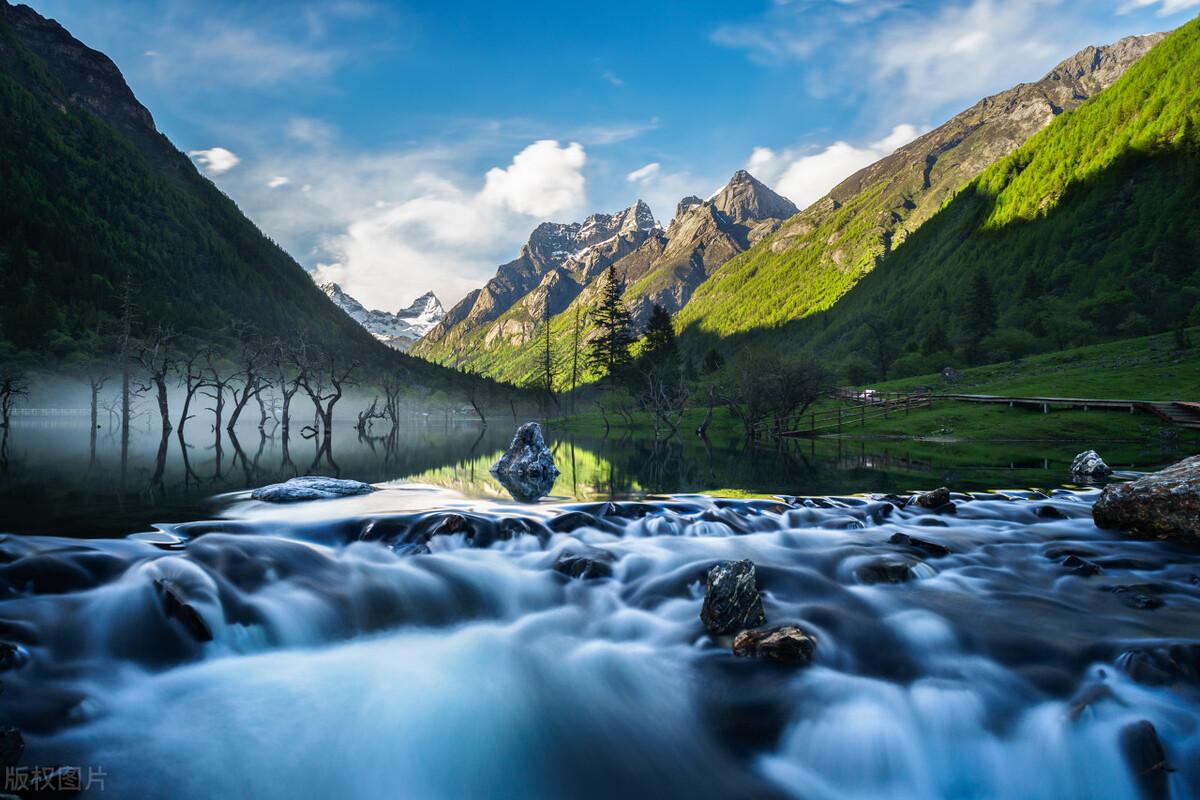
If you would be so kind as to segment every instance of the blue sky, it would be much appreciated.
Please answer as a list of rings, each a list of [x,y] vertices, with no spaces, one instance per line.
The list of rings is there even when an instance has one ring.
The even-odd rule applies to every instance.
[[[839,180],[988,94],[1041,76],[1058,61],[1089,44],[1107,43],[1127,35],[1177,27],[1200,10],[1200,0],[667,0],[656,2],[490,2],[424,3],[342,0],[243,3],[226,0],[31,0],[34,7],[114,59],[161,129],[271,236],[322,277],[337,280],[367,305],[393,309],[431,288],[450,305],[513,256],[539,220],[570,221],[645,199],[665,224],[685,194],[710,195],[743,166],[804,207]]]

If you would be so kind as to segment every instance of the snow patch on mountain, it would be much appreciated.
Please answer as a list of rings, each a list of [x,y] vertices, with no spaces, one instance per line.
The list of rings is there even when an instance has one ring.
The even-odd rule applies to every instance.
[[[319,284],[319,288],[340,308],[376,338],[390,347],[404,351],[442,320],[447,312],[433,292],[428,292],[415,300],[409,306],[394,313],[380,310],[369,310],[353,297],[344,291],[336,282]]]

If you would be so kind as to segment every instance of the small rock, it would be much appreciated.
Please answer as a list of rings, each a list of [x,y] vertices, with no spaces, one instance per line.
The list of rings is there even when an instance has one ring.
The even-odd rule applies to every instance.
[[[463,515],[455,513],[449,513],[440,518],[436,525],[431,531],[431,535],[449,535],[468,532],[470,528],[467,520]]]
[[[700,616],[707,630],[714,635],[734,633],[743,629],[759,627],[767,622],[757,586],[755,565],[749,559],[735,562],[725,561],[713,566],[707,574],[705,597]]]
[[[1120,749],[1137,783],[1141,796],[1150,800],[1165,800],[1169,797],[1168,776],[1170,772],[1174,771],[1167,761],[1166,756],[1154,725],[1146,719],[1126,725],[1121,730],[1119,736]]]
[[[375,491],[374,487],[362,482],[318,476],[304,476],[291,479],[285,482],[261,487],[253,491],[251,499],[274,503],[285,503],[329,499],[367,494]]]
[[[6,671],[20,668],[28,662],[29,658],[28,652],[22,646],[7,642],[0,642],[0,671]]]
[[[168,617],[177,619],[197,641],[208,642],[214,639],[209,625],[194,607],[185,600],[174,584],[165,579],[155,579],[154,585],[162,600],[164,611]]]
[[[950,490],[946,487],[940,487],[931,491],[917,494],[913,502],[918,506],[930,509],[938,509],[950,503]]]
[[[895,584],[906,582],[913,577],[908,563],[892,561],[877,561],[855,568],[855,577],[860,583],[871,585],[884,583]]]
[[[951,382],[956,382],[962,379],[962,373],[952,367],[947,366],[941,370],[941,374],[944,380]]]
[[[942,545],[915,537],[902,533],[896,533],[889,540],[890,544],[904,545],[923,552],[929,556],[934,558],[947,556],[951,554],[950,550]]]
[[[1093,478],[1105,477],[1112,474],[1112,471],[1095,450],[1087,450],[1075,456],[1070,467],[1071,474],[1076,477]]]
[[[1119,585],[1108,588],[1126,605],[1137,610],[1152,610],[1164,606],[1164,601],[1157,595],[1166,588],[1160,584],[1135,584],[1133,585]]]
[[[585,553],[562,553],[556,560],[553,566],[554,570],[571,578],[592,579],[611,577],[613,573],[612,563],[614,559],[611,554],[601,550],[589,550]]]
[[[1054,506],[1050,505],[1039,505],[1034,513],[1039,517],[1045,519],[1054,519],[1058,520],[1067,518],[1066,514]]]
[[[1182,681],[1193,683],[1200,683],[1200,643],[1177,643],[1157,647],[1133,649],[1122,654],[1117,660],[1117,665],[1136,682],[1147,685],[1167,685]]]
[[[1200,541],[1200,456],[1192,456],[1155,473],[1148,474],[1128,483],[1108,484],[1092,508],[1095,524],[1103,528],[1116,528],[1138,536],[1165,539]]]
[[[0,731],[0,768],[6,769],[17,765],[24,751],[24,743],[22,733],[15,727],[2,727]]]
[[[1088,577],[1100,574],[1103,569],[1098,565],[1074,555],[1070,555],[1062,561],[1062,566],[1068,569],[1071,574],[1083,577]]]
[[[750,657],[773,661],[793,666],[804,666],[810,663],[816,647],[816,640],[812,635],[796,625],[785,625],[766,629],[744,630],[737,634],[732,645],[733,655],[740,657]]]

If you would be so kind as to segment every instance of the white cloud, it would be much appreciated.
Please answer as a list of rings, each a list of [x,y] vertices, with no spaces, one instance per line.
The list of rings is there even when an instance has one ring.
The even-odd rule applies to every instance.
[[[289,178],[285,176],[272,176],[267,182],[267,186],[272,189],[280,187],[289,183]]]
[[[155,38],[169,43],[170,48],[160,48],[160,56],[151,60],[153,76],[160,82],[186,86],[193,89],[214,90],[227,86],[260,87],[299,82],[328,76],[344,57],[342,52],[328,46],[300,41],[289,37],[278,37],[262,31],[271,29],[209,20],[201,24],[172,26],[157,32]]]
[[[493,168],[487,172],[482,199],[491,204],[506,207],[516,212],[537,217],[544,217],[577,209],[583,204],[585,179],[581,171],[586,159],[583,146],[574,142],[563,148],[556,140],[540,140],[530,145],[515,156],[511,164],[505,169]]]
[[[214,176],[222,175],[230,170],[240,162],[239,157],[229,150],[222,147],[213,147],[213,148],[189,151],[189,155],[199,162],[208,174]]]
[[[646,183],[654,179],[661,171],[661,165],[657,162],[652,162],[630,172],[626,176],[626,181],[633,183]]]
[[[753,150],[746,166],[748,171],[803,209],[825,195],[839,183],[858,170],[892,153],[899,147],[915,139],[922,131],[910,124],[897,125],[885,138],[858,147],[844,141],[838,141],[813,154],[795,150],[774,151],[765,147],[758,147]]]
[[[550,219],[565,221],[580,215],[586,198],[583,172],[586,154],[582,145],[542,139],[519,150],[507,166],[465,173],[463,149],[442,147],[354,155],[336,146],[284,147],[277,153],[256,158],[252,172],[236,173],[229,186],[267,233],[282,242],[304,263],[311,264],[318,279],[336,281],[367,306],[395,310],[430,289],[449,304],[490,278],[498,264],[511,259],[539,221]],[[299,192],[272,192],[270,178],[286,175]]]
[[[1123,14],[1140,9],[1162,5],[1158,12],[1159,16],[1168,16],[1200,5],[1200,0],[1130,0],[1118,9],[1118,13]]]

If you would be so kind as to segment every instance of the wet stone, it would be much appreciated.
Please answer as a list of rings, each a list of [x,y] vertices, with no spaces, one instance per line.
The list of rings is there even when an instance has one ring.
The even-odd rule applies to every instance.
[[[816,639],[805,630],[796,625],[785,625],[771,628],[762,628],[754,630],[744,630],[737,634],[732,645],[733,655],[740,657],[748,657],[772,661],[791,666],[804,666],[810,663],[816,648]]]
[[[592,579],[611,577],[613,573],[613,557],[610,553],[600,550],[589,550],[584,553],[562,553],[556,560],[553,566],[553,570],[571,578]]]
[[[1089,577],[1100,574],[1103,571],[1099,565],[1081,558],[1075,555],[1069,555],[1062,561],[1062,566],[1068,570],[1070,574],[1082,577]]]
[[[876,561],[856,568],[854,573],[857,580],[861,583],[869,585],[880,584],[897,584],[909,581],[913,577],[908,563],[892,561]]]
[[[755,564],[748,559],[735,562],[727,561],[716,564],[707,573],[705,597],[700,616],[707,630],[714,635],[730,634],[744,629],[762,626],[767,622],[757,585]]]
[[[195,640],[202,642],[208,642],[214,639],[209,625],[194,607],[186,601],[175,585],[166,579],[155,579],[154,585],[160,596],[164,611],[168,617],[178,620]]]
[[[367,494],[376,491],[371,485],[357,481],[317,476],[304,476],[291,479],[283,483],[273,484],[255,489],[251,495],[251,499],[273,503],[286,503],[330,499]]]
[[[1118,667],[1135,681],[1145,685],[1167,685],[1179,682],[1200,683],[1200,643],[1177,643],[1151,648],[1140,648],[1127,651],[1119,656],[1116,661]]]
[[[1121,730],[1119,736],[1120,748],[1128,766],[1138,786],[1140,795],[1147,800],[1165,800],[1170,796],[1168,784],[1169,773],[1174,771],[1168,762],[1163,748],[1154,725],[1146,719],[1126,725]]]
[[[1167,589],[1163,584],[1135,584],[1133,585],[1119,585],[1106,588],[1117,596],[1125,606],[1139,610],[1153,610],[1163,606],[1164,602],[1158,595]]]
[[[908,547],[917,550],[930,557],[936,558],[950,555],[951,551],[942,545],[915,537],[902,533],[896,533],[889,539],[889,543]]]
[[[24,741],[21,733],[16,727],[0,727],[0,768],[8,768],[18,764],[24,752]]]
[[[950,490],[946,487],[940,487],[934,490],[916,495],[912,502],[919,507],[930,509],[940,509],[950,504]]]
[[[1128,483],[1108,484],[1092,508],[1093,518],[1098,527],[1119,529],[1136,536],[1165,539],[1176,539],[1195,542],[1200,540],[1200,456],[1194,456]]]

